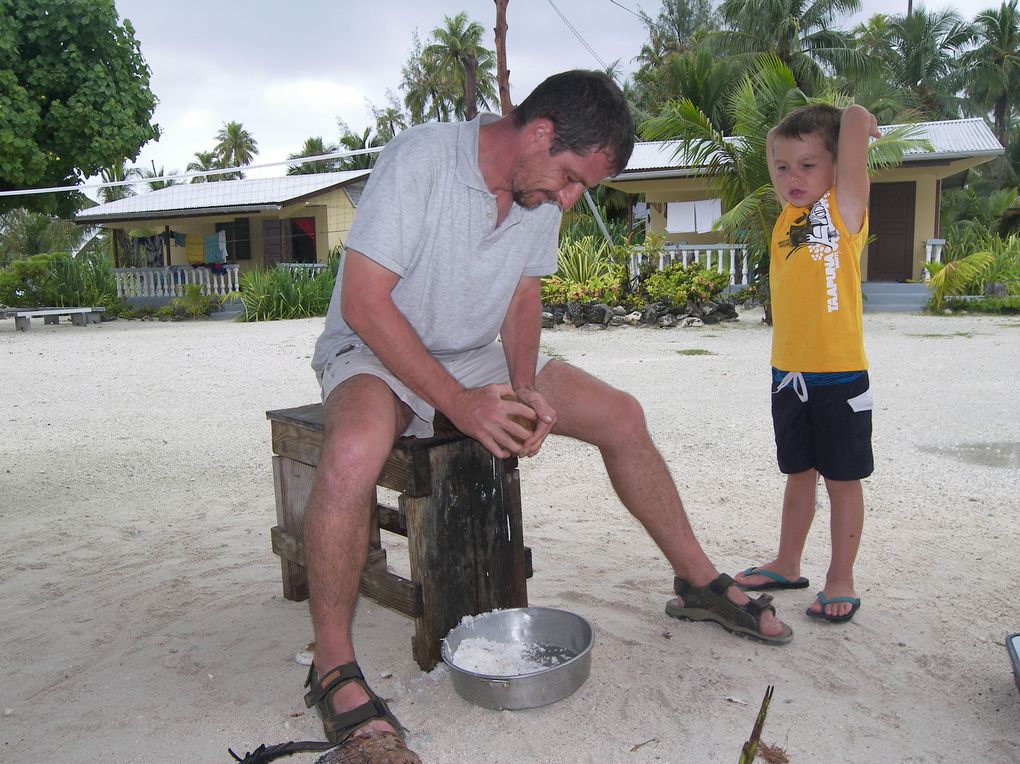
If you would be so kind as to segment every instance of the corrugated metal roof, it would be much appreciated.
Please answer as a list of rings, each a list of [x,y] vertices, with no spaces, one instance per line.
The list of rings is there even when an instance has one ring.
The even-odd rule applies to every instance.
[[[328,173],[295,175],[273,178],[262,178],[172,185],[168,187],[100,205],[79,212],[75,219],[80,222],[137,217],[147,215],[166,217],[178,213],[183,215],[214,212],[218,209],[231,210],[242,208],[251,211],[261,208],[274,208],[283,206],[295,200],[367,177],[369,169]]]
[[[932,147],[931,151],[919,148],[908,150],[904,156],[904,162],[923,160],[940,160],[976,156],[995,156],[1003,153],[1003,148],[982,118],[917,123],[908,126],[916,130],[916,137],[928,140]],[[676,141],[638,142],[626,167],[614,180],[622,180],[638,175],[659,171],[672,176],[697,174],[698,167],[685,163],[682,150],[679,156],[674,156],[682,145]],[[880,126],[879,130],[884,133],[902,125]]]

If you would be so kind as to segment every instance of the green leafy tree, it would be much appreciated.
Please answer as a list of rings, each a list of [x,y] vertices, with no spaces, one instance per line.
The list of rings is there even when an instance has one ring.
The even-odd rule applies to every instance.
[[[141,177],[145,179],[146,183],[151,190],[159,190],[176,184],[178,181],[171,179],[166,179],[166,176],[172,176],[177,174],[176,169],[168,172],[162,166],[157,169],[153,163],[152,170],[142,170]]]
[[[658,15],[654,18],[643,10],[639,11],[639,15],[648,33],[648,38],[637,58],[644,64],[650,64],[653,69],[664,62],[672,53],[688,51],[694,47],[699,33],[718,30],[720,20],[710,0],[662,0]]]
[[[18,208],[0,213],[0,267],[5,267],[15,260],[23,259],[39,254],[60,251],[77,251],[87,233],[86,229],[71,222],[22,208]]]
[[[298,159],[335,153],[340,149],[334,144],[326,144],[320,135],[307,138],[301,150],[297,153],[288,155],[288,159]],[[291,175],[333,172],[339,169],[339,162],[336,158],[309,162],[288,166],[287,174]]]
[[[400,132],[408,126],[408,119],[392,91],[387,91],[388,105],[382,109],[371,106],[371,112],[375,121],[375,130],[380,142],[387,143]]]
[[[257,142],[250,133],[238,122],[231,121],[224,124],[223,128],[215,136],[217,143],[214,149],[222,167],[242,167],[250,164],[254,156],[258,154]],[[244,178],[243,172],[238,171],[235,175],[231,173],[232,177]]]
[[[64,0],[58,3],[33,0],[3,0],[0,4],[0,189],[72,185],[127,157],[135,157],[144,144],[159,137],[159,128],[149,123],[157,101],[149,87],[150,70],[144,61],[130,21],[120,21],[113,0]],[[68,216],[84,203],[84,197],[73,193],[0,198],[0,210],[23,206]]]
[[[338,122],[342,131],[340,142],[340,150],[353,151],[358,151],[383,145],[379,138],[370,138],[372,128],[366,128],[360,135],[353,132],[342,120]],[[349,170],[368,169],[374,165],[378,153],[368,153],[342,157],[337,161],[337,170]]]
[[[724,51],[734,54],[746,66],[752,66],[757,56],[768,53],[775,56],[787,66],[794,75],[798,88],[807,94],[815,94],[823,85],[828,72],[862,73],[868,69],[868,63],[851,45],[852,35],[835,27],[843,18],[860,10],[860,0],[724,0],[719,8],[728,27],[714,36]]]
[[[982,108],[991,111],[996,136],[1001,144],[1005,144],[1007,131],[1020,98],[1020,15],[1017,8],[1017,0],[1002,3],[1000,10],[989,9],[979,14],[974,21],[976,47],[966,53],[963,58],[963,65],[968,72],[966,86],[967,95]]]
[[[404,104],[407,110],[412,124],[420,124],[427,121],[449,121],[457,95],[455,82],[447,78],[434,61],[434,56],[426,53],[416,32],[412,35],[412,47],[408,60],[402,68],[402,79],[400,87],[404,92]]]
[[[965,82],[966,70],[961,64],[961,57],[973,37],[973,29],[953,10],[930,12],[921,7],[908,15],[892,17],[891,25],[893,36],[893,60],[891,72],[897,85],[914,93],[918,107],[929,120],[958,118],[963,104],[959,94]]]
[[[444,25],[433,30],[431,34],[432,43],[427,46],[424,51],[427,63],[437,69],[441,79],[454,84],[457,95],[454,106],[456,112],[469,121],[477,115],[479,104],[486,107],[497,100],[494,70],[495,64],[495,53],[482,45],[481,40],[485,30],[480,23],[469,21],[467,14],[462,12],[452,17],[444,16]]]
[[[206,172],[224,167],[215,151],[199,151],[194,154],[195,160],[189,163],[186,168],[186,172]],[[220,173],[206,176],[196,176],[191,178],[191,183],[210,182],[217,181],[224,178]]]

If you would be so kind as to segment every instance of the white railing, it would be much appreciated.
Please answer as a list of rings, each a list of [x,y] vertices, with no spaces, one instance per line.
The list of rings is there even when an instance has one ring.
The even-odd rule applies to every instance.
[[[281,262],[276,264],[276,268],[288,271],[293,276],[305,275],[311,278],[327,268],[329,264],[320,262],[308,263]]]
[[[924,242],[925,248],[925,263],[942,263],[942,251],[946,243],[946,239],[929,239]],[[926,282],[930,278],[930,274],[927,269],[923,269],[923,277]]]
[[[657,256],[646,254],[642,247],[632,248],[630,256],[630,274],[632,278],[638,275],[641,263],[655,257],[656,267],[660,270],[674,263],[679,262],[686,266],[693,262],[697,262],[707,269],[730,274],[730,285],[747,286],[749,282],[749,265],[746,245],[738,244],[728,244],[706,245],[672,244],[657,252]]]
[[[238,264],[225,264],[221,273],[215,273],[206,267],[177,266],[126,268],[112,268],[118,297],[127,298],[172,298],[182,296],[186,285],[197,284],[201,286],[204,294],[223,296],[239,291]]]

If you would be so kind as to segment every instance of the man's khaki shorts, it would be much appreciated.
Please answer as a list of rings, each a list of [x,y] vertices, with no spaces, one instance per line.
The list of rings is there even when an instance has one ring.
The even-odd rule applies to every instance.
[[[318,376],[322,391],[322,401],[326,400],[334,388],[354,376],[364,374],[375,376],[387,384],[399,400],[407,404],[413,413],[411,420],[403,435],[425,438],[432,436],[435,410],[432,406],[409,389],[387,369],[369,348],[362,344],[349,344],[334,351],[333,356]],[[489,384],[509,384],[509,374],[506,360],[501,343],[495,342],[489,345],[455,354],[433,356],[458,382],[468,388],[480,387]],[[536,376],[550,359],[539,352],[536,368]]]

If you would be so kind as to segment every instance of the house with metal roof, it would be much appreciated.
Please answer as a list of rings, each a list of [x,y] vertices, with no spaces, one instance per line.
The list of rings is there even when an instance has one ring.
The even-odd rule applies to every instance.
[[[184,283],[201,283],[207,292],[225,295],[237,290],[239,272],[288,264],[311,267],[327,262],[331,253],[343,247],[370,170],[366,170],[180,184],[102,204],[78,212],[75,219],[79,223],[129,232],[130,236],[113,236],[115,264],[134,267],[114,269],[120,295],[135,304],[157,304],[178,295]],[[126,242],[133,250],[123,252]]]
[[[978,118],[911,124],[917,138],[927,140],[931,149],[910,149],[899,166],[875,172],[872,181],[869,211],[870,240],[862,259],[862,277],[867,282],[899,282],[922,279],[924,262],[937,258],[942,241],[939,237],[939,207],[941,190],[962,184],[967,170],[1001,156],[1003,149],[983,119]],[[724,244],[720,233],[712,230],[712,224],[723,211],[702,166],[694,166],[684,160],[684,146],[676,141],[638,143],[624,171],[604,182],[611,187],[644,196],[650,229],[665,234],[670,242],[681,246],[714,246]],[[880,131],[887,132],[897,126],[881,126]]]

